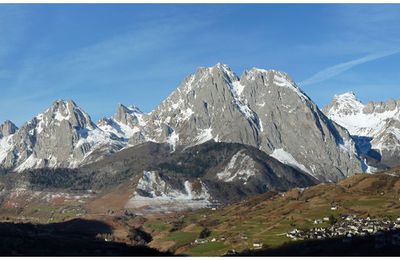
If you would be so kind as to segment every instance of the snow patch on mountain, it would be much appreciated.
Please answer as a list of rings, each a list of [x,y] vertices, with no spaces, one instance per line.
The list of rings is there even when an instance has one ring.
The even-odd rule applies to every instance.
[[[191,117],[194,113],[194,110],[193,112],[192,108],[189,107],[187,108],[186,109],[181,111],[181,112],[177,117],[177,122],[180,122],[185,121]]]
[[[342,142],[344,143],[339,143],[339,147],[348,153],[350,153],[356,155],[357,155],[357,153],[354,141],[351,139],[346,139]]]
[[[200,132],[194,139],[196,143],[194,144],[197,145],[206,142],[215,138],[213,137],[212,132],[212,128],[206,128],[208,129],[204,129],[200,130]]]
[[[12,151],[13,147],[13,135],[9,135],[9,136],[4,137],[0,139],[0,164],[2,164],[5,159],[10,152]]]
[[[239,151],[233,156],[223,171],[218,173],[217,174],[218,179],[226,182],[230,182],[240,180],[246,185],[249,178],[255,175],[255,164],[252,158],[241,151]]]
[[[238,81],[234,81],[232,84],[232,88],[235,93],[236,96],[239,97],[240,97],[242,93],[245,88],[245,86],[241,84],[239,80]]]
[[[179,134],[175,131],[173,130],[171,134],[169,136],[167,140],[167,144],[168,142],[171,146],[172,150],[172,152],[175,151],[177,143],[178,143],[179,139]]]
[[[281,148],[277,149],[275,149],[271,155],[270,153],[270,156],[285,164],[293,167],[297,169],[307,173],[313,176],[314,176],[312,172],[306,168],[303,164],[299,163],[292,155]]]
[[[36,158],[33,154],[29,156],[28,159],[27,159],[15,169],[17,172],[21,172],[25,170],[31,169],[38,168],[43,165],[43,161],[44,160]]]
[[[129,126],[115,121],[110,121],[109,123],[105,124],[99,123],[99,128],[105,132],[111,133],[115,135],[120,138],[128,139],[136,133],[140,131],[140,128],[136,126],[132,127]]]
[[[109,133],[108,133],[104,131],[99,128],[95,128],[94,130],[85,129],[81,129],[79,132],[80,138],[76,145],[77,148],[87,146],[89,145],[91,147],[91,151],[86,154],[85,157],[86,157],[92,152],[98,148],[102,146],[110,145],[113,143],[121,143],[122,146],[124,144],[118,141],[114,140],[113,140]]]

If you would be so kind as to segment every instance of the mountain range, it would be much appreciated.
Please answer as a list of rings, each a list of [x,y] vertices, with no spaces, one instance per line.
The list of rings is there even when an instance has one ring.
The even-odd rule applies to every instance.
[[[338,124],[346,128],[352,136],[358,146],[359,154],[367,159],[368,164],[383,168],[398,166],[400,161],[400,100],[389,99],[387,102],[370,102],[366,105],[359,101],[354,93],[348,92],[334,97],[332,103],[326,106],[323,110],[327,116]]]
[[[29,172],[28,176],[50,175],[70,168],[72,179],[77,174],[87,179],[88,187],[101,189],[100,184],[112,186],[114,180],[128,180],[133,185],[131,199],[135,204],[157,198],[164,203],[171,199],[194,200],[209,203],[213,200],[228,201],[272,190],[282,191],[294,187],[310,186],[319,182],[336,182],[358,172],[372,171],[376,168],[394,166],[398,160],[399,138],[399,101],[364,105],[349,93],[335,97],[332,103],[322,111],[296,84],[287,73],[278,71],[252,68],[237,76],[227,65],[219,63],[212,67],[200,68],[193,74],[185,78],[175,91],[150,113],[143,113],[138,107],[119,104],[115,114],[110,118],[103,118],[95,124],[89,115],[72,101],[57,100],[49,108],[18,128],[9,120],[0,125],[0,164],[3,171],[17,173]],[[227,200],[226,196],[233,196]]]

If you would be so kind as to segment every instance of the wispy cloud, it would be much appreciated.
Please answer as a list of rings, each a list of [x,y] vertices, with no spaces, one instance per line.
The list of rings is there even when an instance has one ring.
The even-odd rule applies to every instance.
[[[0,62],[0,66],[4,66],[3,62],[6,56],[15,50],[18,43],[22,38],[28,24],[26,18],[28,11],[20,6],[8,5],[2,5],[0,9]]]
[[[378,53],[370,54],[361,58],[338,64],[327,68],[323,70],[318,72],[309,78],[299,83],[303,86],[319,83],[325,81],[342,73],[349,70],[354,67],[363,64],[379,59],[400,53],[400,50],[392,50]]]
[[[21,60],[18,67],[4,69],[0,68],[0,82],[4,90],[0,100],[0,118],[5,117],[13,119],[19,124],[33,116],[32,111],[20,113],[17,120],[16,115],[2,114],[10,108],[24,102],[46,104],[57,98],[79,98],[88,104],[95,94],[97,99],[102,98],[112,85],[125,90],[125,94],[115,93],[109,98],[119,98],[118,102],[122,102],[121,97],[131,96],[131,99],[140,99],[135,82],[143,82],[142,78],[147,76],[150,81],[155,77],[163,79],[184,68],[191,67],[188,52],[190,48],[176,52],[172,58],[170,52],[188,35],[202,28],[207,28],[212,22],[208,20],[189,20],[184,24],[176,17],[161,18],[155,22],[148,21],[122,33],[94,42],[83,47],[76,48],[66,51],[49,55],[42,51],[32,52]],[[114,100],[109,101],[114,110]],[[42,43],[51,45],[52,41]],[[203,53],[200,49],[196,54]]]
[[[39,55],[31,57],[23,61],[23,66],[14,72],[13,79],[12,94],[18,93],[29,85],[33,87],[39,86],[50,93],[69,89],[80,88],[84,82],[90,82],[91,84],[104,83],[105,78],[100,73],[111,74],[109,73],[116,73],[122,76],[117,67],[130,63],[133,70],[142,70],[150,68],[143,68],[149,61],[154,60],[154,66],[160,62],[155,55],[167,48],[173,48],[175,42],[181,39],[185,34],[205,25],[207,22],[189,22],[183,25],[172,19],[164,19],[162,25],[155,26],[150,24],[134,31],[129,31],[111,38],[94,44],[57,55],[45,57]],[[5,73],[3,74],[9,76],[11,72]],[[130,77],[130,75],[126,75],[123,77]],[[57,88],[53,87],[56,83]],[[144,61],[148,61],[143,65]]]

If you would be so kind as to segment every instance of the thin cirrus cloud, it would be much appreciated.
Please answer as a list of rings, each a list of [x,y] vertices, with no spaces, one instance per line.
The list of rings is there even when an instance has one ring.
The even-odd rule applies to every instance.
[[[176,24],[176,21],[170,21],[157,28],[153,28],[145,27],[138,30],[128,32],[83,48],[73,50],[69,52],[44,58],[39,56],[25,60],[24,65],[16,74],[16,79],[12,90],[17,91],[26,87],[27,81],[31,85],[45,85],[49,86],[40,88],[47,94],[71,88],[74,86],[79,86],[81,82],[89,81],[91,82],[100,81],[104,81],[104,77],[98,76],[98,71],[107,70],[125,62],[129,62],[145,60],[148,53],[170,47],[185,33],[208,24],[203,22],[194,22],[183,25]],[[50,83],[57,83],[57,89],[54,89]]]
[[[0,68],[0,80],[3,80],[3,93],[0,99],[0,117],[11,118],[15,123],[20,124],[36,114],[36,109],[34,113],[25,111],[18,114],[10,114],[8,108],[17,106],[21,103],[26,102],[38,104],[37,110],[45,108],[49,102],[58,98],[79,98],[84,103],[90,103],[90,95],[103,95],[97,93],[106,93],[108,86],[136,82],[137,78],[144,77],[144,75],[164,75],[180,69],[188,61],[182,60],[190,49],[175,54],[172,60],[168,59],[170,50],[174,48],[187,34],[206,27],[212,22],[208,21],[190,21],[184,24],[179,23],[179,18],[165,18],[159,27],[149,23],[94,43],[89,45],[48,56],[42,52],[32,52],[31,56],[26,57],[20,62],[21,66],[14,68]],[[96,112],[97,108],[89,106],[89,112]],[[126,95],[134,91],[134,88],[130,88]],[[165,64],[169,64],[169,69],[165,70]],[[104,108],[100,108],[104,114]]]
[[[28,12],[25,8],[19,8],[15,6],[11,5],[3,5],[0,11],[0,67],[0,78],[4,76],[6,70],[1,67],[5,66],[4,61],[7,55],[14,51],[18,42],[23,36],[28,24],[26,21],[26,16]]]
[[[339,75],[351,69],[356,66],[370,62],[375,60],[394,55],[400,53],[400,50],[389,50],[391,51],[386,51],[378,53],[370,54],[361,58],[338,64],[327,68],[323,70],[318,72],[309,78],[300,82],[300,85],[305,86],[323,82],[329,79]]]

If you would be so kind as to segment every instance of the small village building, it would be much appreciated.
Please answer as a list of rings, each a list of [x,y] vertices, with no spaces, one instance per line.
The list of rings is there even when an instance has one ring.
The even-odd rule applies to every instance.
[[[320,219],[315,219],[313,223],[314,225],[321,224],[323,221]]]
[[[201,239],[199,238],[195,240],[195,243],[198,244],[203,244],[208,242],[208,240],[206,239]]]
[[[263,245],[263,244],[259,242],[255,242],[254,244],[253,242],[253,248],[256,249],[261,249]]]

